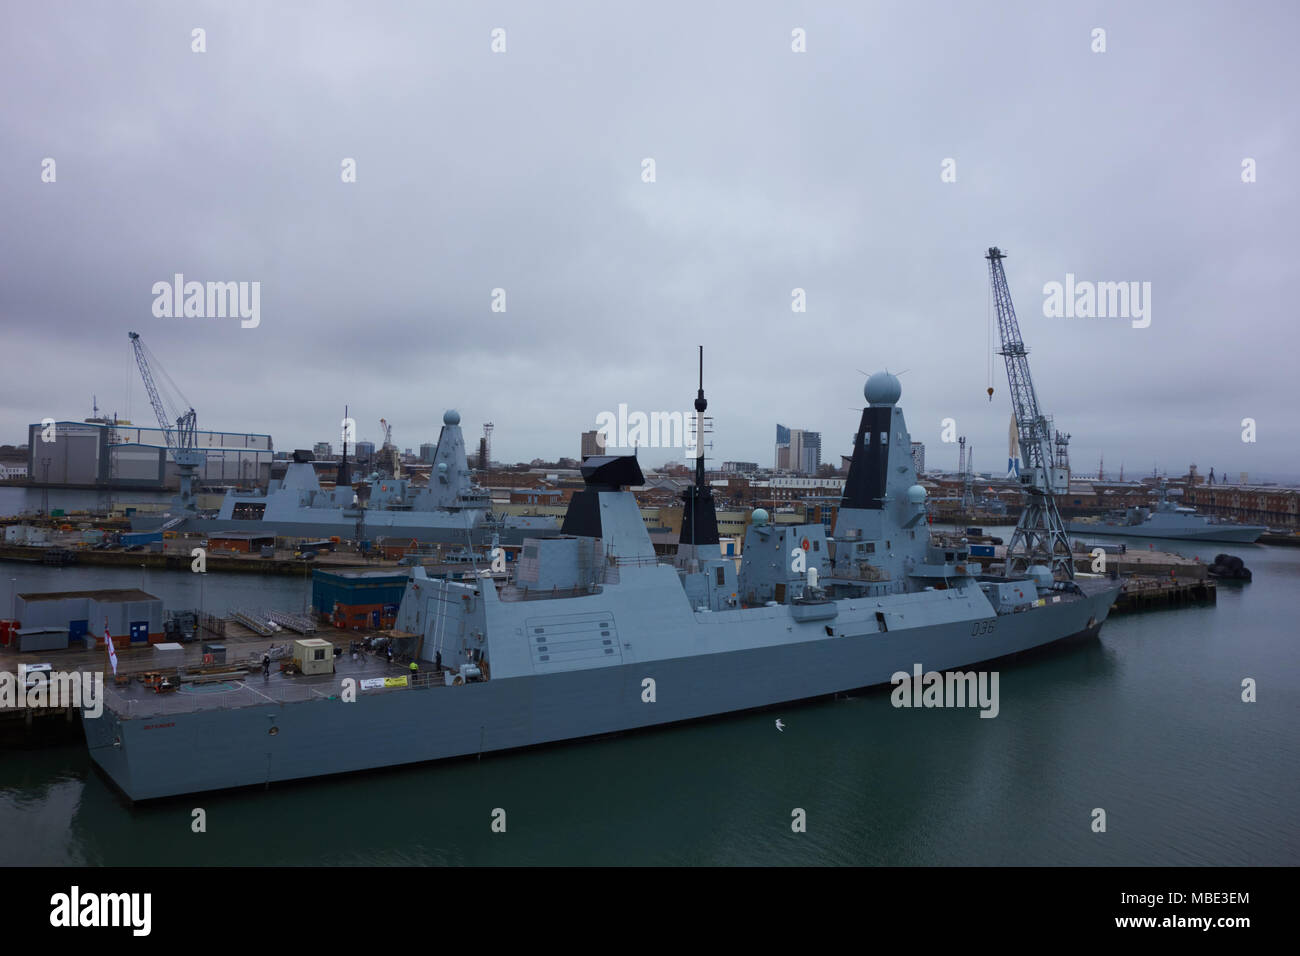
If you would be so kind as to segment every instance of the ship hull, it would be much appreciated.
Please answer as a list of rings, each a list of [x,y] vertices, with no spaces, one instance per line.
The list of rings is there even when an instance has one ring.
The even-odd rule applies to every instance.
[[[360,693],[356,702],[328,699],[125,719],[107,709],[100,718],[83,720],[91,758],[129,799],[140,801],[204,791],[259,785],[527,747],[750,710],[888,683],[896,672],[949,670],[997,659],[1072,637],[1095,635],[1108,614],[1118,587],[1104,585],[1078,601],[998,617],[993,632],[974,636],[970,621],[815,639],[711,654],[485,681],[461,686]],[[654,679],[655,701],[643,701],[644,679]]]
[[[1254,526],[1207,526],[1202,529],[1192,528],[1179,530],[1163,528],[1152,529],[1142,525],[1070,522],[1066,526],[1066,531],[1073,534],[1118,536],[1231,543],[1254,543],[1265,532],[1265,528]]]
[[[465,546],[468,540],[475,547],[489,545],[495,533],[501,545],[520,545],[527,537],[543,537],[559,533],[554,527],[517,527],[483,524],[470,528],[460,525],[404,524],[400,519],[388,521],[369,513],[362,532],[366,539],[390,538],[414,540],[421,543],[451,544]],[[252,532],[280,537],[339,538],[350,540],[356,537],[356,522],[331,520],[316,521],[242,520],[227,520],[200,518],[188,518],[166,530],[182,533],[215,534],[222,532]],[[132,519],[132,531],[159,531],[169,519],[162,517]]]

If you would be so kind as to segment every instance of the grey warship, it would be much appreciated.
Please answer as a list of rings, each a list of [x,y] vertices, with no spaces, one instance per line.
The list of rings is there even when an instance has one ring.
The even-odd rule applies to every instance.
[[[553,517],[494,514],[488,492],[474,484],[468,464],[458,411],[445,411],[428,484],[417,488],[407,478],[377,477],[368,480],[366,501],[358,501],[348,480],[346,446],[339,481],[334,489],[322,490],[309,452],[296,451],[281,480],[272,482],[266,493],[228,490],[215,516],[182,511],[175,515],[143,517],[132,521],[133,530],[169,530],[205,533],[232,531],[267,533],[279,536],[336,537],[357,540],[390,537],[432,543],[483,546],[495,541],[507,545],[519,545],[525,537],[554,534],[558,529]]]
[[[1098,518],[1082,519],[1068,523],[1065,529],[1074,533],[1156,538],[1213,542],[1253,543],[1269,529],[1263,526],[1246,525],[1200,514],[1193,508],[1178,505],[1169,499],[1167,485],[1163,480],[1157,489],[1155,507],[1131,507],[1120,513]]]
[[[376,662],[342,663],[327,676],[231,680],[218,693],[158,695],[107,687],[103,717],[82,720],[91,758],[134,801],[488,753],[680,722],[884,684],[916,664],[939,671],[996,659],[1074,636],[1096,636],[1119,589],[1119,581],[1056,574],[1039,564],[1020,574],[987,575],[963,544],[936,546],[927,531],[924,488],[917,484],[896,376],[879,372],[868,379],[847,482],[832,537],[821,524],[775,526],[758,510],[746,534],[740,566],[720,554],[714,504],[701,459],[687,491],[679,548],[671,563],[657,557],[630,488],[644,482],[636,456],[589,457],[582,465],[585,488],[573,495],[559,537],[527,539],[512,578],[499,585],[485,575],[466,581],[440,580],[415,567],[400,605],[397,627],[415,643],[422,673],[414,682]],[[343,690],[348,679],[359,679],[353,700]],[[695,405],[701,419],[706,406],[702,384]]]

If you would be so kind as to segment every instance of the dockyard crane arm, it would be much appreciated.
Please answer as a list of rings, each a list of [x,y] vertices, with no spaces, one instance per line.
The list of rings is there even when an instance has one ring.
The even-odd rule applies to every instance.
[[[988,250],[989,268],[1001,347],[999,353],[1005,360],[1013,410],[1017,424],[1022,459],[1030,468],[1037,467],[1043,469],[1043,475],[1049,480],[1054,463],[1050,438],[1050,425],[1042,414],[1030,372],[1026,349],[1019,328],[1002,263],[1004,255],[996,246]]]
[[[185,410],[172,419],[157,386],[151,366],[156,366],[162,374],[167,376],[155,358],[150,362],[151,355],[138,333],[129,332],[135,358],[156,417],[165,436],[169,448],[173,451],[194,447],[195,442],[196,414],[173,381],[167,377],[171,387],[180,398]]]
[[[1002,262],[1004,254],[998,247],[988,248],[987,258],[1001,346],[999,354],[1004,357],[1023,466],[1020,476],[1021,486],[1025,494],[1025,507],[1007,550],[1006,569],[1011,570],[1013,563],[1049,564],[1058,577],[1073,578],[1074,567],[1068,542],[1053,494],[1067,491],[1064,463],[1059,467],[1054,453],[1051,420],[1042,413],[1029,368],[1027,353],[1017,321]]]

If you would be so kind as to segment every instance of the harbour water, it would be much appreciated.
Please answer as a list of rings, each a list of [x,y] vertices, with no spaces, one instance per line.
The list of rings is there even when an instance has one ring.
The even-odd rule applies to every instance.
[[[129,807],[92,768],[83,745],[0,752],[0,864],[98,865],[613,864],[845,864],[1294,865],[1300,861],[1300,833],[1293,816],[1300,799],[1300,665],[1294,621],[1300,586],[1300,549],[1134,541],[1208,560],[1224,549],[1241,556],[1255,574],[1252,584],[1219,587],[1217,605],[1111,617],[1096,640],[1054,647],[999,664],[1001,702],[996,719],[980,719],[974,709],[895,709],[887,687],[852,696],[617,737],[438,764]],[[203,597],[212,611],[235,603],[300,608],[306,582],[208,574]],[[24,590],[140,585],[140,573],[115,569],[47,569],[8,563],[0,572]],[[196,606],[194,574],[150,573],[145,587],[173,604]],[[1258,683],[1258,703],[1241,702],[1244,678]],[[807,812],[807,833],[791,831],[795,808]],[[1106,833],[1092,832],[1094,807],[1106,811]],[[206,834],[191,831],[195,808],[206,811]],[[492,832],[493,811],[505,810],[506,833]]]

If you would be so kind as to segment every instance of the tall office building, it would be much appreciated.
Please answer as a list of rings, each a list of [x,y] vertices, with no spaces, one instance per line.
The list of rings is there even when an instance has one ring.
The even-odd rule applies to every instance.
[[[819,432],[791,429],[790,457],[792,469],[801,474],[810,475],[815,475],[821,463],[821,437]]]
[[[801,474],[814,475],[821,463],[821,433],[797,429],[791,429],[777,423],[776,430],[775,469],[792,471]]]
[[[603,455],[605,451],[603,437],[598,429],[581,433],[581,459],[584,460],[589,457]]]
[[[777,471],[790,469],[790,429],[778,423],[776,427],[776,439],[774,461],[774,467]]]

